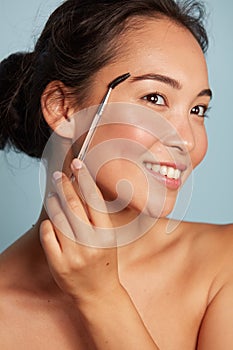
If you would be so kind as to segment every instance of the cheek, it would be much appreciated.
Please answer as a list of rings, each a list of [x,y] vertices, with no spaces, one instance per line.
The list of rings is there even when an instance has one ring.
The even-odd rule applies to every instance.
[[[98,128],[94,136],[92,143],[90,147],[93,147],[103,142],[112,140],[121,139],[123,144],[123,140],[128,140],[132,142],[132,145],[134,142],[143,146],[144,148],[149,149],[154,142],[156,141],[155,137],[141,128],[140,128],[133,126],[125,125],[121,125],[115,124],[117,125],[105,125]]]
[[[130,198],[134,200],[136,198],[143,203],[145,202],[148,195],[147,191],[148,185],[146,176],[138,163],[139,157],[148,149],[150,144],[154,142],[154,138],[148,133],[139,128],[133,126],[114,124],[116,125],[101,125],[96,131],[89,149],[86,159],[86,163],[89,169],[96,179],[98,185],[107,197],[116,199],[118,196],[123,197],[126,201]],[[135,186],[135,184],[140,184],[140,186]]]
[[[107,163],[102,166],[99,170],[97,176],[97,183],[103,188],[113,195],[113,197],[117,197],[119,190],[121,193],[121,197],[125,197],[125,199],[134,198],[140,198],[147,197],[148,181],[142,169],[138,165],[133,162],[129,160],[117,159],[113,159]],[[136,185],[140,184],[140,186]]]

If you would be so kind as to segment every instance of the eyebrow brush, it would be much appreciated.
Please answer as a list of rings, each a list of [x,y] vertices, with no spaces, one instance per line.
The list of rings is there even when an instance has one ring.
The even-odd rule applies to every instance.
[[[108,89],[101,102],[94,117],[90,127],[77,158],[82,161],[83,161],[84,158],[87,152],[88,148],[93,136],[96,129],[101,116],[106,106],[112,90],[121,83],[130,77],[130,73],[126,73],[116,78],[111,82],[108,85]]]

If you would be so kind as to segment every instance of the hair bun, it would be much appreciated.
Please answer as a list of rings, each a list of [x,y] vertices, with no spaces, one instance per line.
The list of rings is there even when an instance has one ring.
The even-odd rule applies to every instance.
[[[24,119],[26,98],[25,93],[25,79],[29,76],[28,72],[31,66],[33,53],[25,53],[19,52],[11,55],[0,63],[0,149],[3,149],[8,142],[18,148],[17,141],[17,131]]]
[[[19,81],[25,71],[26,68],[28,68],[28,64],[31,62],[32,54],[33,53],[25,53],[19,52],[17,53],[11,54],[8,58],[4,59],[0,64],[0,101],[4,100],[7,96],[8,99],[11,95],[13,95],[19,85]]]

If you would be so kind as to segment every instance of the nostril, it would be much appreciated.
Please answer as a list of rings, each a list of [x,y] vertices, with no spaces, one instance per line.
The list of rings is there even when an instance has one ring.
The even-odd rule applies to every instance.
[[[176,148],[181,152],[187,152],[186,149],[186,147],[183,147],[179,145],[174,145],[176,146],[171,146],[169,147]]]
[[[184,153],[188,153],[194,148],[195,144],[194,139],[192,135],[184,135],[187,136],[183,138],[176,133],[176,136],[175,134],[167,136],[166,138],[162,140],[162,143],[167,147],[171,148],[176,149],[180,152]]]
[[[168,148],[176,150],[182,153],[187,153],[189,152],[189,148],[187,142],[184,141],[180,139],[179,140],[175,139],[171,140],[170,138],[170,140],[166,140],[166,142],[163,141],[163,144]]]

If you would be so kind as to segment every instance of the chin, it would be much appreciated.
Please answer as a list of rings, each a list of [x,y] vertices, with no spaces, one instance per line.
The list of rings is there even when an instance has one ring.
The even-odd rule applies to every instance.
[[[175,195],[174,195],[169,198],[165,198],[164,201],[158,200],[152,200],[148,201],[146,206],[143,208],[137,207],[139,208],[135,208],[138,212],[142,212],[146,215],[156,219],[160,218],[164,218],[168,216],[173,210],[175,206],[177,196]]]
[[[157,208],[147,208],[142,212],[146,215],[152,218],[157,219],[161,218],[165,218],[170,214],[171,214],[172,211],[174,207],[175,206],[167,207],[168,206],[159,209]]]

